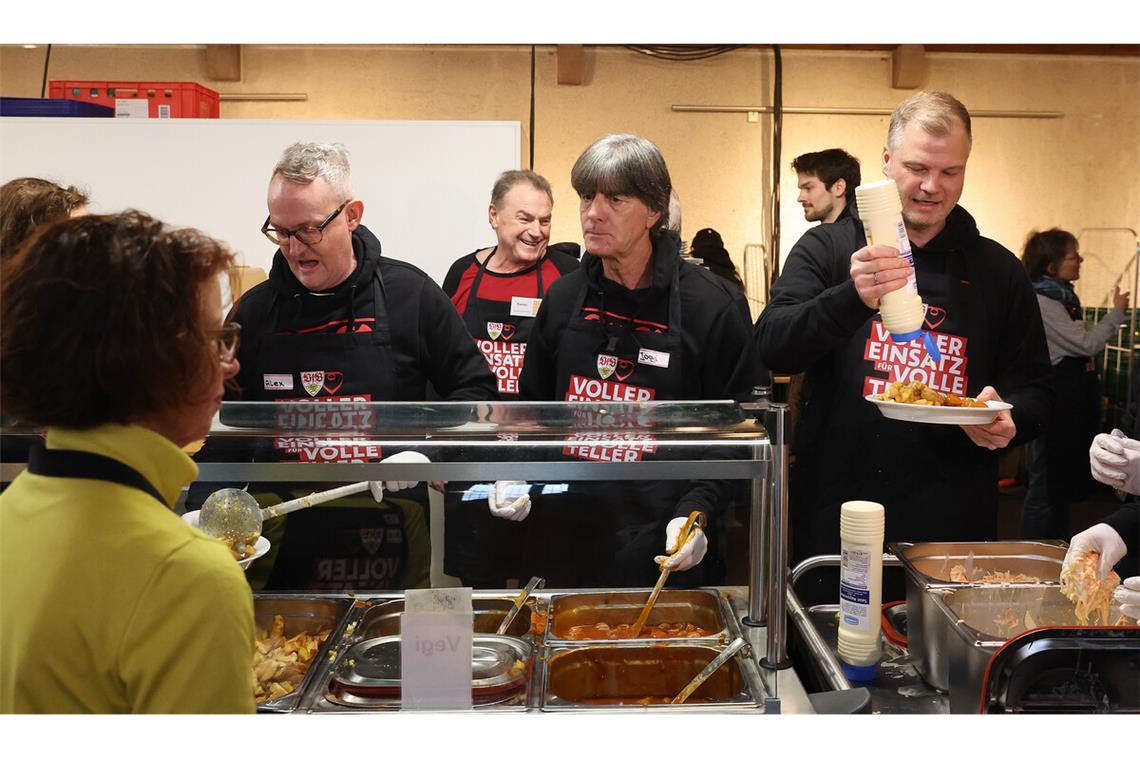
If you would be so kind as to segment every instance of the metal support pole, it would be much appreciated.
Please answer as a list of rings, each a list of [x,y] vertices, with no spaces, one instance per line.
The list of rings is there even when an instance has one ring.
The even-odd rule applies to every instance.
[[[767,563],[769,536],[769,517],[772,499],[772,479],[775,471],[771,446],[757,446],[753,448],[754,458],[766,457],[770,464],[769,476],[763,479],[754,478],[752,482],[749,530],[749,595],[747,616],[741,621],[744,625],[760,627],[767,625],[767,610],[769,578]]]
[[[768,569],[768,588],[764,590],[768,594],[767,637],[767,651],[760,663],[762,667],[775,670],[791,667],[791,663],[787,656],[787,611],[788,559],[787,555],[788,533],[788,448],[786,424],[788,413],[788,404],[774,403],[770,406],[768,433],[773,455],[772,480],[772,504],[770,509],[768,543],[766,554]]]

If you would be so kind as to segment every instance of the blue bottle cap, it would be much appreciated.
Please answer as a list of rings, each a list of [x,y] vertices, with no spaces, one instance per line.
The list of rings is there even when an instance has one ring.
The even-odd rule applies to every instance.
[[[891,340],[898,343],[906,343],[922,337],[923,331],[921,328],[910,332],[902,333],[889,333]]]
[[[875,664],[863,666],[853,665],[846,662],[841,662],[843,671],[848,680],[854,682],[867,682],[875,680],[877,668]]]

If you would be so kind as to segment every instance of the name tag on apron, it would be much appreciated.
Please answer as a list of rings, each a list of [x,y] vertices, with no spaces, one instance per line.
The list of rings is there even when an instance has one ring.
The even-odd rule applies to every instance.
[[[268,374],[263,374],[263,380],[264,390],[270,391],[289,390],[293,390],[293,376],[290,374]]]
[[[638,363],[661,368],[667,368],[669,365],[670,357],[669,353],[644,348],[640,348],[638,356]]]
[[[517,317],[533,317],[537,315],[542,299],[538,298],[534,298],[515,296],[511,299],[510,315]]]

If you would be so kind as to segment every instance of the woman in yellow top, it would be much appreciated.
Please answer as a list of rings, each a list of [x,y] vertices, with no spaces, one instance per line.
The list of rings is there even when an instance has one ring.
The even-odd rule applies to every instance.
[[[194,230],[173,230],[141,213],[71,218],[47,226],[3,264],[0,273],[0,407],[26,424],[47,427],[46,446],[34,446],[27,466],[0,499],[0,713],[252,712],[253,608],[251,594],[239,567],[222,544],[184,523],[171,509],[183,487],[197,476],[197,466],[179,448],[204,436],[222,397],[224,381],[236,374],[236,326],[221,327],[218,275],[232,266],[233,257],[224,246]]]

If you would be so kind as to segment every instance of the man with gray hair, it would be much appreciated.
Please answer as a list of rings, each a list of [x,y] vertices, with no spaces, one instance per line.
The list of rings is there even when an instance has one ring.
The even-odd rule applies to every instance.
[[[849,218],[812,228],[796,243],[756,325],[755,338],[763,361],[776,372],[806,372],[804,410],[797,430],[791,487],[794,560],[839,551],[839,506],[847,499],[870,499],[886,505],[886,540],[921,541],[988,540],[996,538],[998,450],[1036,437],[1047,414],[1051,397],[1045,383],[1050,364],[1035,293],[1017,257],[998,243],[981,236],[971,215],[959,205],[972,138],[969,111],[948,92],[920,92],[900,103],[893,113],[883,155],[883,173],[897,184],[914,266],[892,245],[868,245],[856,207]],[[1012,402],[1012,411],[1001,411],[986,425],[936,425],[887,419],[866,399],[884,392],[893,383],[919,381],[938,393]],[[912,272],[925,305],[925,326],[939,350],[937,359],[921,339],[894,344],[878,313],[882,295],[902,288]]]
[[[268,213],[261,230],[277,248],[268,280],[251,289],[238,302],[231,318],[242,325],[240,399],[247,401],[302,402],[280,406],[298,416],[312,408],[365,423],[370,401],[424,401],[429,385],[445,400],[487,400],[497,398],[494,379],[445,293],[422,271],[407,263],[381,255],[380,241],[362,223],[364,202],[353,194],[347,150],[341,144],[299,143],[287,147],[272,173],[268,190]],[[266,532],[278,530],[274,556],[257,564],[273,568],[266,585],[278,589],[341,590],[389,589],[427,585],[426,491],[420,486],[406,499],[387,499],[378,506],[369,496],[345,499],[285,516],[283,525],[266,525]],[[274,439],[271,458],[277,461],[330,462],[375,462],[387,454],[371,441],[311,439],[295,436]],[[311,419],[295,420],[294,429],[317,430],[326,414],[310,414]]]
[[[583,414],[590,415],[591,402],[749,398],[754,380],[744,294],[706,270],[681,259],[679,235],[667,229],[672,182],[663,157],[654,143],[634,135],[606,135],[584,151],[571,169],[571,182],[578,195],[585,250],[580,268],[553,284],[536,318],[519,387],[523,400],[585,402]],[[664,557],[691,511],[703,512],[713,526],[730,491],[726,481],[607,482],[578,486],[563,497],[538,497],[531,523],[537,536],[533,569],[555,586],[652,586],[660,574],[655,558],[675,573],[669,577],[675,585],[699,585],[719,580],[718,552],[708,550],[708,539],[699,528],[672,556]],[[565,440],[561,455],[574,459],[635,461],[654,458],[653,435],[638,430],[644,423],[636,409],[616,424],[630,429],[612,436],[584,429]],[[511,499],[496,485],[489,498],[492,515],[522,521],[531,511],[529,496]]]

